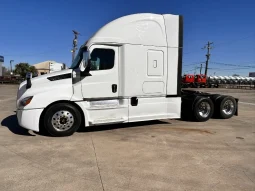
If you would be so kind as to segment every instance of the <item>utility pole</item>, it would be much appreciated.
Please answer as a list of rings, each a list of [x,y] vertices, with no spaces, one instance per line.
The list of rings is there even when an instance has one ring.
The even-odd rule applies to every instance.
[[[209,42],[204,46],[205,47],[201,49],[207,49],[207,53],[206,56],[207,60],[206,61],[205,74],[207,77],[208,64],[210,57],[210,51],[213,47],[210,46],[214,43],[212,42],[207,41]]]
[[[12,62],[14,62],[14,60],[10,60],[10,71],[11,69],[10,73],[12,76]]]
[[[72,30],[74,34],[73,45],[73,49],[71,50],[72,54],[72,62],[74,60],[75,56],[75,51],[77,50],[78,36],[80,33],[74,30]]]
[[[200,71],[200,75],[202,71],[202,64],[201,62]]]

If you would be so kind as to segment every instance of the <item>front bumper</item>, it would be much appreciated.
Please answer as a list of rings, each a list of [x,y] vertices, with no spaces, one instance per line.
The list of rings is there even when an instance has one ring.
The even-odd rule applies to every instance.
[[[17,113],[16,113],[18,120],[19,125],[24,128],[27,129],[32,130],[38,132],[39,132],[39,121],[41,114],[43,111],[43,109],[30,109],[28,110],[17,110]]]

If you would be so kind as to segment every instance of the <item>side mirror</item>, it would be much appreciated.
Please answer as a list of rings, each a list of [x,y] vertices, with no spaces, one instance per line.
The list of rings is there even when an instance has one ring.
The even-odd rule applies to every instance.
[[[26,90],[27,89],[31,88],[32,84],[31,83],[31,79],[32,73],[28,72],[26,75],[27,82],[26,86]]]
[[[86,67],[85,61],[83,59],[80,66],[80,71],[83,72],[85,71]]]
[[[89,51],[84,51],[83,54],[83,58],[81,62],[80,68],[81,72],[83,72],[89,69],[86,68],[90,68],[90,66],[89,61],[90,63],[89,59],[90,61],[89,57],[90,55]]]
[[[89,60],[86,62],[83,60],[81,64],[80,69],[81,72],[85,72],[88,73],[90,71],[91,65],[91,61]]]

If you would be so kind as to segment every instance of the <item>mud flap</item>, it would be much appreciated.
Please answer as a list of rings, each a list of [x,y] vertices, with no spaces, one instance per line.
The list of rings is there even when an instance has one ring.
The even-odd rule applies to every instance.
[[[238,116],[238,103],[239,99],[235,99],[236,101],[236,111],[234,115]]]

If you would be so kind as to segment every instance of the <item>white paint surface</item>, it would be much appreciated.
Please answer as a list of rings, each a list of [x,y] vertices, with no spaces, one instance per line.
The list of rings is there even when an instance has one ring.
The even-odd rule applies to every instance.
[[[255,106],[255,104],[254,103],[242,102],[237,102],[243,104],[251,105]]]

